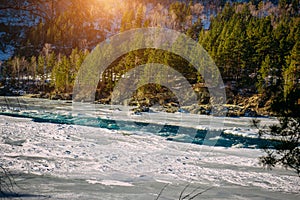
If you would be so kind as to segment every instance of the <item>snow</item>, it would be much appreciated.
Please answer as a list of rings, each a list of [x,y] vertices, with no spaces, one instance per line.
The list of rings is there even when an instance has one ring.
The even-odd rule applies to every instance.
[[[138,134],[117,130],[111,130],[93,127],[47,123],[37,123],[28,118],[20,118],[4,116],[0,116],[0,126],[1,136],[0,140],[1,164],[19,174],[18,182],[25,191],[31,194],[49,196],[54,199],[154,199],[159,192],[166,183],[170,184],[163,193],[161,199],[176,199],[186,184],[190,183],[192,188],[200,187],[202,191],[212,186],[213,188],[200,196],[206,199],[270,199],[298,199],[300,185],[298,176],[292,172],[278,167],[271,171],[262,168],[258,162],[258,157],[264,154],[260,150],[254,149],[214,147],[169,141],[162,137],[151,134]]]
[[[88,183],[93,184],[101,184],[111,186],[121,186],[128,187],[135,186],[129,183],[119,181],[111,180],[105,180],[99,181],[91,180],[87,180]]]
[[[34,18],[30,12],[31,11],[21,11],[11,10],[7,9],[9,10],[1,10],[0,13],[0,23],[4,23],[6,25],[14,26],[18,26],[25,27],[23,26],[31,27],[37,25],[41,18],[37,16],[34,16]]]
[[[15,48],[13,46],[9,45],[7,45],[5,50],[3,51],[4,50],[0,50],[0,63],[1,61],[5,61],[7,60],[13,56],[14,50]]]

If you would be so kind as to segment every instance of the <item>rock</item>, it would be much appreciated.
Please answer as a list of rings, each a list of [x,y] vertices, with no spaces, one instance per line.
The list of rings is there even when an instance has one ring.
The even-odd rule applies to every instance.
[[[62,96],[59,94],[55,94],[51,96],[50,99],[53,100],[58,100],[62,99]]]
[[[244,114],[245,117],[257,117],[258,115],[256,111],[252,109],[247,109]]]
[[[132,110],[134,114],[136,114],[144,112],[150,112],[150,108],[146,106],[142,106],[135,108],[131,109],[131,112]]]
[[[179,107],[179,104],[174,102],[170,102],[166,104],[165,103],[165,107]]]
[[[44,98],[48,99],[52,96],[48,93],[44,93],[42,96],[42,98]]]
[[[98,103],[103,104],[107,104],[105,105],[110,104],[111,100],[109,96],[108,98],[103,98],[99,100],[98,99]]]
[[[43,98],[50,98],[52,100],[72,100],[72,94],[70,93],[59,93],[49,94],[49,93],[45,95],[44,94]]]
[[[232,111],[234,110],[229,110],[226,114],[227,117],[238,117],[239,116],[238,112]]]
[[[163,106],[165,110],[165,112],[169,113],[173,113],[178,112],[179,108],[179,104],[174,102],[170,102],[168,103]]]
[[[72,93],[64,93],[63,97],[65,101],[66,100],[72,100]]]
[[[71,154],[71,151],[68,150],[64,152],[67,154]]]
[[[167,107],[166,109],[165,107],[165,112],[170,113],[174,113],[178,111],[178,108],[176,107]]]
[[[182,108],[180,108],[179,107],[178,112],[183,113],[188,113],[190,112]]]

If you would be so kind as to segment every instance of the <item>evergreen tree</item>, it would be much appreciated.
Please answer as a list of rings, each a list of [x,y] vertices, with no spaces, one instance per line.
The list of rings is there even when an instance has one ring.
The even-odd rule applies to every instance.
[[[137,28],[141,28],[143,27],[144,19],[145,18],[144,15],[144,11],[145,9],[143,5],[141,3],[138,7],[135,19],[135,26],[133,27]]]
[[[191,11],[190,6],[182,2],[177,2],[179,1],[172,3],[170,6],[169,11],[173,20],[174,26],[173,28],[176,30],[184,32],[187,28],[186,26],[187,24],[189,19],[191,19]]]
[[[300,43],[298,40],[291,51],[291,55],[287,57],[288,61],[287,60],[288,64],[286,68],[285,68],[283,72],[284,84],[284,97],[287,98],[288,94],[299,86],[300,76]]]
[[[188,29],[186,34],[190,37],[195,40],[198,40],[199,38],[199,34],[201,31],[203,26],[201,18],[198,18],[196,22],[189,28]]]
[[[123,32],[127,30],[131,30],[129,29],[133,28],[133,24],[135,17],[134,11],[131,9],[129,10],[127,10],[124,14],[122,18],[121,24],[121,28],[120,31]]]
[[[300,117],[293,118],[285,116],[280,118],[279,119],[280,124],[271,126],[266,130],[260,130],[259,135],[270,135],[281,139],[271,148],[271,146],[267,145],[264,150],[267,155],[260,157],[260,162],[265,166],[272,168],[276,166],[277,164],[293,170],[300,176],[300,150],[299,146],[300,138]]]
[[[39,82],[42,86],[42,90],[45,91],[45,87],[46,73],[45,75],[46,67],[45,58],[41,55],[38,56],[37,67],[37,73],[39,81]]]
[[[54,67],[52,73],[52,80],[53,78],[55,88],[57,92],[69,92],[70,82],[70,62],[67,56],[59,56],[59,60],[58,61]]]
[[[273,82],[273,78],[271,72],[272,67],[271,64],[270,56],[268,54],[265,59],[262,63],[261,67],[259,71],[259,77],[257,85],[258,89],[260,93],[264,93],[269,90],[266,89],[269,88],[270,88]],[[267,93],[268,95],[270,94],[268,93]]]
[[[37,61],[35,56],[32,56],[30,60],[30,75],[33,81],[36,82],[37,65]]]

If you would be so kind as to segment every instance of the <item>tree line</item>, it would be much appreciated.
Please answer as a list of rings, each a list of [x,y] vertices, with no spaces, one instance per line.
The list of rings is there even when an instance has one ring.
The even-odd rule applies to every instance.
[[[203,30],[200,33],[199,41],[213,58],[217,65],[220,69],[224,80],[236,80],[238,89],[251,88],[255,92],[267,95],[268,97],[275,96],[282,90],[285,97],[299,85],[300,69],[299,70],[300,56],[299,48],[300,34],[300,29],[299,10],[280,10],[280,7],[276,7],[269,2],[258,4],[257,8],[252,4],[236,4],[233,6],[227,3],[222,12],[211,19],[211,25],[209,31]]]
[[[52,49],[50,44],[45,44],[45,45],[41,53],[37,56],[32,56],[28,58],[24,57],[14,56],[11,60],[7,61],[2,69],[1,73],[4,78],[4,84],[12,89],[21,89],[31,93],[46,92],[71,93],[77,73],[81,65],[85,58],[89,54],[87,50],[83,51],[76,48],[72,50],[71,55],[57,54]]]

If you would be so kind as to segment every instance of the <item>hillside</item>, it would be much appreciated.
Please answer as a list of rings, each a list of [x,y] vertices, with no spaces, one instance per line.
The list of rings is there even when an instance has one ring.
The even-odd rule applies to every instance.
[[[259,108],[270,107],[273,101],[288,101],[294,108],[298,109],[300,74],[299,66],[300,48],[299,1],[251,1],[247,3],[241,3],[218,1],[162,1],[146,0],[124,1],[92,0],[87,2],[80,0],[51,0],[39,1],[29,0],[21,2],[12,0],[3,0],[0,7],[1,73],[1,94],[6,95],[12,95],[28,93],[39,94],[34,96],[56,99],[71,99],[75,79],[80,66],[97,44],[114,35],[138,28],[159,27],[171,29],[187,35],[199,43],[213,60],[218,67],[226,87],[227,103],[249,107],[246,102],[259,98],[254,107]],[[114,61],[100,78],[96,92],[96,101],[102,103],[110,103],[111,95],[118,81],[130,70],[137,66],[149,63],[158,63],[170,66],[184,76],[197,94],[198,104],[205,105],[210,103],[210,95],[202,75],[198,73],[188,61],[178,55],[158,49],[144,49],[130,52]],[[167,88],[154,84],[150,84],[138,89],[131,99],[131,104],[151,106],[156,103],[165,106],[179,104],[178,99]]]

